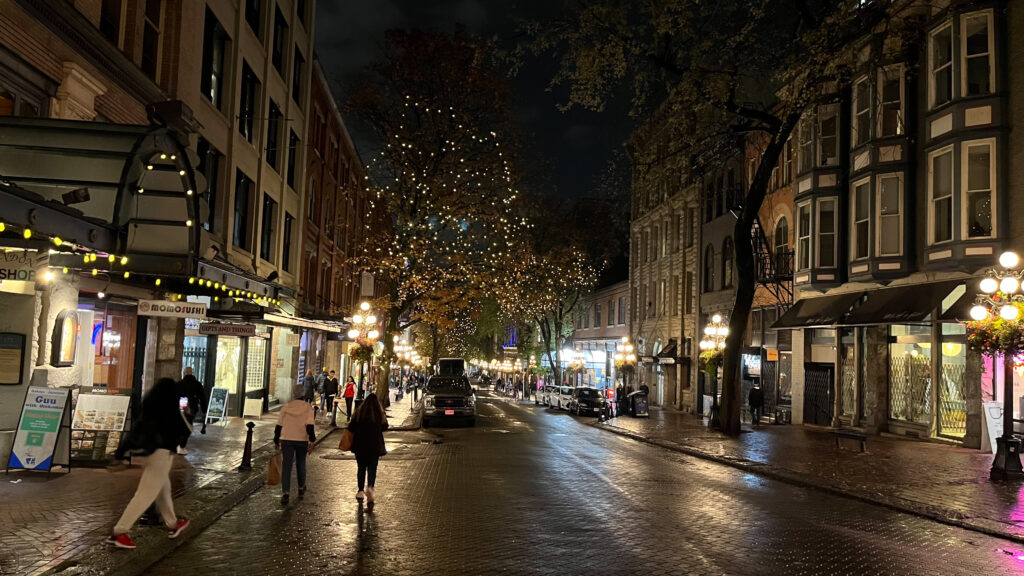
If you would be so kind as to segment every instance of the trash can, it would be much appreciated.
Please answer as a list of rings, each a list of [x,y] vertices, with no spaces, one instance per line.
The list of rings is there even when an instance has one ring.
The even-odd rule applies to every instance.
[[[642,391],[636,391],[628,394],[628,402],[630,414],[635,417],[645,417],[649,416],[648,396],[646,392]]]

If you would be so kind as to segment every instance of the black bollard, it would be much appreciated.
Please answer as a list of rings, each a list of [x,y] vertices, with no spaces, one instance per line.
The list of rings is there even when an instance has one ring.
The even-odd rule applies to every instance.
[[[252,450],[254,422],[250,421],[245,425],[248,429],[243,455],[243,459],[242,462],[238,468],[239,471],[248,471],[252,470]]]

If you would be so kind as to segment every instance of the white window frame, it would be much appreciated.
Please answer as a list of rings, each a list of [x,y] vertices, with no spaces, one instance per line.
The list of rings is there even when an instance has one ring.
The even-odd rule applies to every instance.
[[[840,143],[839,139],[840,135],[840,117],[838,104],[826,104],[818,107],[815,126],[816,130],[815,136],[817,141],[816,146],[817,158],[819,162],[815,167],[835,167],[839,165]],[[822,124],[823,120],[830,116],[834,117],[835,134],[829,137],[835,141],[835,155],[831,163],[825,163],[825,157],[823,151],[823,144],[825,140],[822,130]]]
[[[961,208],[961,237],[965,240],[992,239],[998,237],[999,232],[998,228],[997,181],[997,149],[995,137],[961,142],[960,148],[961,188],[960,192]],[[968,197],[968,188],[969,148],[973,146],[982,146],[987,145],[990,149],[989,174],[992,228],[990,235],[970,237],[968,227],[970,220],[968,213],[969,206]]]
[[[936,95],[935,82],[936,72],[934,62],[934,45],[935,37],[940,33],[948,29],[950,30],[950,43],[951,57],[948,65],[951,67],[951,80],[956,77],[955,65],[957,60],[953,50],[955,39],[953,36],[952,23],[947,21],[947,22],[933,30],[929,33],[927,45],[928,55],[928,73],[929,93],[928,97],[929,109],[933,109],[937,106],[946,104],[949,102],[944,102],[941,104],[936,104]],[[951,101],[956,93],[955,87],[951,87]]]
[[[867,143],[871,138],[870,130],[871,126],[870,116],[872,107],[870,78],[866,75],[859,78],[853,83],[852,96],[853,103],[851,108],[852,112],[851,127],[851,131],[853,147],[856,148]],[[867,102],[863,109],[859,110],[861,103],[858,97],[858,86],[862,84],[867,87]],[[860,116],[867,115],[868,134],[860,135],[858,129]]]
[[[989,80],[989,95],[996,94],[995,52],[994,39],[995,35],[993,13],[991,9],[961,14],[960,21],[959,47],[960,51],[958,62],[960,66],[960,89],[959,93],[961,97],[968,97],[967,90],[967,46],[966,21],[971,18],[983,17],[987,20],[988,40]]]
[[[955,164],[956,160],[954,146],[950,145],[928,153],[927,161],[928,214],[928,245],[932,246],[951,242],[956,238],[955,221],[954,216],[955,212],[953,204],[956,197],[955,174]],[[951,205],[950,214],[950,239],[937,241],[935,237],[936,233],[935,218],[935,208],[936,199],[934,195],[934,158],[946,154],[950,154],[950,201]]]
[[[899,257],[903,255],[904,233],[904,201],[905,177],[902,171],[876,175],[875,181],[875,218],[876,224],[875,228],[876,256],[881,257]],[[895,253],[884,253],[882,246],[883,217],[882,210],[882,193],[883,189],[882,180],[895,177],[898,181],[898,212],[895,216],[899,221],[897,245],[900,249]],[[885,217],[894,217],[891,213]]]
[[[871,189],[870,190],[871,181],[870,177],[866,177],[851,183],[851,191],[850,195],[851,199],[850,218],[851,222],[850,243],[850,256],[851,260],[860,260],[869,258],[871,255],[871,244],[870,240],[871,234],[871,211],[870,207]],[[857,189],[864,185],[868,185],[867,194],[869,201],[868,213],[865,219],[868,224],[867,234],[869,238],[868,244],[868,253],[863,255],[858,255],[856,252],[859,238],[857,232],[857,224],[861,222],[857,217]]]
[[[815,204],[815,233],[814,235],[817,240],[815,243],[814,256],[815,267],[820,268],[826,267],[821,262],[821,244],[820,240],[823,235],[821,225],[821,220],[822,206],[827,203],[831,202],[833,209],[833,228],[830,233],[833,237],[833,246],[832,250],[833,264],[827,268],[838,268],[838,197],[834,196],[819,198]]]
[[[906,126],[905,122],[906,114],[906,97],[905,74],[904,66],[900,64],[884,67],[878,70],[876,81],[877,99],[877,106],[875,131],[879,138],[887,137],[902,136],[906,134]],[[895,70],[898,72],[900,97],[899,126],[896,134],[884,134],[883,129],[884,114],[882,113],[884,104],[885,104],[883,87],[886,73]]]
[[[796,268],[801,271],[810,269],[813,264],[812,254],[813,221],[813,217],[810,200],[797,205],[796,228]],[[801,211],[807,209],[808,220],[808,228],[806,235],[802,235],[801,226],[802,219]],[[803,254],[805,250],[808,254],[806,267],[801,266],[803,259]],[[805,249],[802,245],[805,239],[807,244]]]

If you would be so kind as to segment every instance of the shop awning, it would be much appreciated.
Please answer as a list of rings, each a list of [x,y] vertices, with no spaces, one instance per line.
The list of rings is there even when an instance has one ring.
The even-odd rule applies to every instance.
[[[677,363],[677,346],[675,342],[671,342],[658,352],[655,357],[658,364],[664,364],[668,365]]]
[[[323,331],[333,333],[341,332],[342,329],[340,325],[294,317],[279,314],[269,313],[265,313],[262,318],[266,323],[280,326],[304,328]]]
[[[965,291],[963,278],[956,280],[885,288],[868,292],[865,301],[855,308],[841,324],[846,325],[862,325],[923,322],[929,320],[937,308],[941,316],[944,301],[955,299],[958,294]]]
[[[830,326],[840,323],[851,309],[863,296],[864,292],[855,292],[800,299],[771,326],[780,329],[820,326]]]
[[[975,305],[978,292],[970,289],[972,284],[976,286],[976,283],[969,279],[962,294],[947,309],[943,310],[939,318],[940,321],[949,322],[964,322],[970,320],[970,309]]]

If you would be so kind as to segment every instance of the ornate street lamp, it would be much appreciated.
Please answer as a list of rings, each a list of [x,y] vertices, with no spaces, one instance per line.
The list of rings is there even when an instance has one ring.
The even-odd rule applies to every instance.
[[[999,267],[990,268],[979,284],[980,291],[970,312],[973,322],[968,322],[969,342],[971,348],[995,359],[996,353],[1002,353],[1004,381],[1003,434],[997,440],[997,450],[990,473],[990,479],[1001,480],[1024,478],[1020,456],[1021,442],[1013,433],[1014,366],[1015,356],[1023,349],[1024,321],[1021,312],[1024,307],[1024,296],[1021,292],[1024,271],[1018,269],[1021,262],[1016,252],[1008,251],[999,256]]]
[[[627,378],[635,369],[637,359],[634,353],[634,347],[630,342],[628,336],[623,336],[621,340],[616,346],[616,353],[614,357],[616,369],[622,376],[624,390],[628,385]]]
[[[380,336],[377,326],[377,319],[373,312],[369,303],[365,301],[360,304],[359,309],[352,315],[352,328],[348,331],[347,336],[352,340],[359,342],[361,346],[367,346],[372,350],[373,344]],[[360,376],[356,400],[360,402],[364,399],[364,386],[365,366],[366,362],[365,360],[360,363]]]
[[[729,333],[727,323],[720,314],[714,314],[709,324],[704,329],[704,337],[699,344],[705,372],[712,379],[712,403],[708,427],[714,429],[720,429],[720,420],[718,398],[718,368],[721,364],[726,345],[725,341]]]

